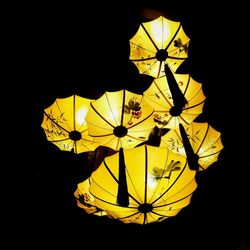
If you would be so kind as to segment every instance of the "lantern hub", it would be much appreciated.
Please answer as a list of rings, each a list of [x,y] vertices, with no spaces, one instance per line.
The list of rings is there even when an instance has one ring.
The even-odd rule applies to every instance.
[[[168,54],[166,50],[162,49],[161,49],[157,51],[156,55],[156,59],[159,61],[164,61],[168,58]]]
[[[120,125],[120,126],[115,127],[113,131],[113,132],[115,136],[120,138],[126,136],[127,134],[127,128],[124,126]]]
[[[69,138],[74,141],[77,141],[81,139],[82,137],[80,132],[76,131],[71,131],[69,134]]]
[[[153,208],[152,204],[144,203],[145,204],[140,204],[138,208],[139,212],[144,213],[148,213],[152,211],[153,209]]]
[[[171,107],[170,111],[170,115],[173,116],[179,116],[182,112],[182,108],[179,106],[174,106],[172,107]]]

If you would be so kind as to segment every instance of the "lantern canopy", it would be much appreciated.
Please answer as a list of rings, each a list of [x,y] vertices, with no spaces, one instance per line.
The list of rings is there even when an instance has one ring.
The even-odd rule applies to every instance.
[[[124,155],[126,170],[126,175],[129,198],[129,205],[126,207],[119,206],[117,203],[117,193],[119,182],[118,177],[119,173],[119,152],[105,158],[99,167],[93,172],[89,178],[90,187],[88,192],[94,197],[93,204],[97,207],[105,212],[110,218],[117,219],[125,223],[145,224],[164,220],[170,217],[177,215],[180,210],[189,204],[193,193],[197,186],[195,179],[196,172],[189,169],[186,158],[178,154],[172,152],[167,148],[151,146],[145,144],[132,149],[124,149]]]
[[[179,123],[182,123],[184,125],[189,125],[196,117],[202,113],[202,112],[206,97],[205,96],[202,89],[202,84],[196,81],[188,74],[174,74],[177,83],[179,88],[183,94],[187,102],[184,107],[180,109],[179,107],[175,106],[173,100],[171,92],[168,86],[167,78],[165,76],[155,79],[149,87],[143,93],[145,99],[154,109],[154,118],[156,125],[160,128],[167,128],[174,129],[178,128]]]
[[[94,138],[89,136],[87,126],[85,119],[87,113],[89,108],[90,102],[94,100],[85,98],[75,95],[64,98],[57,98],[52,105],[45,109],[43,119],[41,126],[46,134],[47,140],[51,142],[55,145],[62,150],[67,151],[72,151],[77,154],[84,152],[91,151],[95,150],[99,145]]]
[[[93,137],[100,145],[108,147],[118,151],[121,147],[125,149],[128,148],[132,148],[147,140],[151,130],[155,125],[153,118],[153,109],[144,99],[142,95],[136,94],[127,90],[119,90],[121,91],[106,92],[96,100],[91,103],[90,108],[86,117],[86,121],[88,126],[89,135]]]
[[[185,130],[190,143],[192,148],[194,152],[198,157],[199,170],[204,170],[208,168],[211,164],[217,161],[220,153],[223,148],[223,145],[221,139],[221,133],[213,128],[213,127],[206,122],[203,123],[193,122],[190,126],[183,126]],[[179,128],[174,130],[169,130],[166,134],[161,137],[160,147],[168,147],[172,151],[180,154],[186,156],[185,148],[184,148],[182,139],[181,134]]]
[[[156,78],[160,77],[165,75],[164,68],[164,64],[167,64],[170,69],[174,72],[176,72],[177,68],[181,65],[188,56],[188,52],[189,38],[185,33],[180,22],[173,21],[169,20],[162,16],[161,16],[151,21],[144,22],[140,25],[135,35],[129,40],[130,44],[130,55],[129,59],[135,64],[141,74],[146,74]]]

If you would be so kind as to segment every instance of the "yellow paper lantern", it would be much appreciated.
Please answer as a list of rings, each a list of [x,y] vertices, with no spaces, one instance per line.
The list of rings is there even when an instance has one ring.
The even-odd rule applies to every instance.
[[[89,108],[90,103],[93,99],[84,98],[76,95],[74,95],[64,98],[57,98],[52,105],[45,109],[43,119],[41,126],[46,134],[47,140],[51,142],[55,145],[62,150],[67,151],[72,151],[77,154],[84,152],[91,151],[95,150],[99,145],[95,140],[95,138],[89,136],[87,126],[85,119],[87,113]]]
[[[125,148],[132,148],[147,140],[151,130],[155,125],[153,118],[153,109],[144,99],[142,95],[136,94],[127,90],[119,90],[121,91],[106,92],[99,98],[91,103],[90,108],[86,117],[86,121],[88,126],[89,135],[93,137],[100,145],[108,147],[118,151],[121,147]]]
[[[88,180],[90,184],[89,191],[93,198],[93,204],[107,214],[110,218],[117,219],[125,223],[131,223],[144,224],[161,221],[170,217],[177,215],[180,210],[189,204],[193,193],[197,186],[195,179],[196,171],[190,170],[187,163],[186,158],[178,154],[171,152],[167,147],[163,148],[146,145],[142,145],[132,149],[124,149],[124,155],[126,175],[129,199],[129,203],[127,207],[117,205],[117,196],[119,181],[119,158],[120,154],[118,152],[105,158],[101,164],[91,175]]]
[[[199,170],[204,170],[208,168],[211,164],[217,161],[220,153],[223,148],[223,145],[221,139],[221,133],[213,128],[213,127],[206,122],[202,123],[194,122],[190,125],[183,126],[185,130],[190,143],[194,153],[198,156]],[[171,130],[161,137],[160,147],[168,147],[172,151],[180,154],[186,156],[185,148],[184,148],[182,139],[181,134],[179,129],[174,129],[176,130]]]
[[[180,22],[172,21],[161,16],[151,21],[142,23],[139,28],[135,35],[129,40],[130,44],[130,55],[129,59],[135,64],[141,74],[146,74],[156,78],[160,77],[165,75],[164,68],[164,64],[167,64],[170,69],[175,72],[188,56],[188,52],[189,38],[185,33]]]
[[[149,87],[143,93],[145,99],[154,109],[154,118],[156,125],[160,128],[167,128],[174,129],[178,128],[179,122],[185,125],[189,125],[202,112],[206,97],[205,96],[202,89],[202,84],[196,81],[188,74],[174,74],[177,83],[180,90],[184,96],[187,102],[183,108],[179,109],[174,105],[172,95],[170,90],[168,86],[167,78],[165,76],[155,79]]]

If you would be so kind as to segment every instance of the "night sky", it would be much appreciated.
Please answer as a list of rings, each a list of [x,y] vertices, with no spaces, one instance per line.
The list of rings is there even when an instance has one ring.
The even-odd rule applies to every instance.
[[[10,170],[11,178],[6,186],[10,214],[8,222],[9,232],[19,243],[36,249],[40,246],[63,246],[68,242],[82,248],[108,247],[113,248],[133,246],[135,248],[146,246],[155,248],[174,249],[236,249],[240,244],[245,245],[248,240],[247,230],[249,217],[249,169],[248,116],[249,98],[247,92],[249,85],[247,61],[249,50],[246,32],[248,28],[246,24],[245,6],[233,4],[219,7],[211,3],[194,4],[155,0],[150,5],[145,1],[118,1],[114,4],[93,4],[78,6],[64,4],[50,5],[16,6],[10,10],[8,36],[8,57],[7,64],[11,66],[10,75],[11,82],[2,96],[10,98],[7,107],[11,125],[8,129],[8,164],[4,166]],[[147,20],[145,8],[164,12],[166,17],[181,22],[186,33],[190,38],[189,57],[179,69],[179,73],[189,73],[196,81],[201,82],[206,99],[203,112],[196,121],[207,122],[221,132],[224,149],[220,154],[219,160],[208,169],[196,175],[198,187],[194,193],[190,204],[175,217],[162,222],[147,225],[125,224],[108,218],[88,215],[81,209],[77,207],[73,194],[77,184],[89,176],[93,168],[86,152],[79,155],[60,150],[54,145],[48,142],[41,126],[44,109],[53,103],[56,98],[65,97],[75,94],[89,98],[95,98],[106,91],[116,91],[124,88],[140,94],[150,85],[152,78],[145,75],[140,75],[135,67],[129,60],[129,40],[135,33],[141,21]]]

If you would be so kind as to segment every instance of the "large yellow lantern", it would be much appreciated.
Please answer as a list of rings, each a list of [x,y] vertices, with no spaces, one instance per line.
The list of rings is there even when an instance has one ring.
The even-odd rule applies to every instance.
[[[47,140],[54,144],[59,148],[64,151],[72,151],[77,154],[89,151],[95,150],[99,145],[95,140],[95,138],[89,136],[87,126],[85,119],[87,113],[89,108],[90,103],[93,99],[84,98],[77,95],[73,95],[65,98],[57,98],[52,105],[44,109],[44,113],[43,120],[41,126],[46,134]]]
[[[220,153],[223,148],[223,145],[221,139],[221,133],[215,129],[209,124],[207,122],[201,123],[196,122],[192,122],[190,126],[182,126],[185,130],[188,139],[194,153],[198,158],[199,170],[204,170],[208,168],[212,164],[217,161]],[[179,129],[172,129],[174,130],[169,130],[166,134],[161,137],[160,147],[168,147],[172,151],[182,155],[186,157],[186,152],[183,143],[183,139]]]
[[[197,186],[195,179],[196,171],[189,169],[186,158],[178,154],[171,152],[168,148],[164,148],[146,145],[142,145],[132,149],[124,149],[123,151],[129,201],[127,206],[120,206],[117,202],[117,197],[119,182],[119,173],[120,155],[118,152],[105,158],[101,164],[91,175],[88,179],[83,182],[89,182],[89,188],[84,190],[91,195],[92,199],[90,205],[97,207],[102,211],[106,213],[108,217],[119,220],[125,223],[131,223],[144,224],[161,221],[170,217],[177,215],[180,210],[189,204],[193,193]],[[83,203],[88,203],[87,198]],[[77,185],[80,189],[82,184]],[[85,210],[87,208],[81,207]]]
[[[180,22],[172,21],[161,16],[151,21],[145,22],[140,25],[138,30],[134,36],[130,40],[130,55],[129,59],[135,64],[141,74],[146,74],[156,78],[160,77],[165,75],[164,67],[165,63],[174,73],[188,56],[188,52],[189,38],[185,33]]]
[[[155,125],[153,118],[153,108],[144,100],[143,96],[126,90],[119,90],[121,91],[106,92],[96,100],[91,103],[90,108],[86,117],[86,121],[88,126],[89,135],[93,137],[100,145],[112,148],[114,150],[119,150],[121,147],[125,149],[128,148],[132,148],[147,140],[151,130]]]
[[[205,96],[202,89],[202,84],[196,81],[188,74],[174,74],[174,79],[175,78],[179,88],[185,98],[187,102],[183,108],[175,105],[173,101],[172,94],[169,88],[167,80],[165,76],[155,79],[149,87],[143,93],[145,99],[154,109],[154,118],[156,125],[160,128],[167,128],[174,129],[178,128],[179,124],[189,125],[196,117],[202,113],[202,112],[206,97]]]

